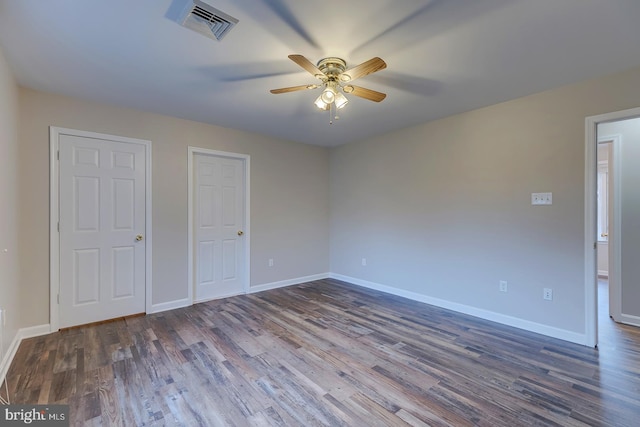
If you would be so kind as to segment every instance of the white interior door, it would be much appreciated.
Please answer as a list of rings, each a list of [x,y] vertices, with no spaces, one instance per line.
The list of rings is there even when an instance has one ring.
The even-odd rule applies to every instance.
[[[609,153],[612,142],[599,142],[598,146],[597,187],[597,240],[598,244],[597,253],[597,272],[599,276],[608,278],[609,274],[609,247],[608,243],[609,229],[609,219],[610,215],[609,210],[609,164],[610,158]]]
[[[146,149],[144,145],[80,136],[61,134],[59,140],[59,194],[60,246],[59,324],[62,328],[145,312],[146,262],[145,258],[146,202]]]
[[[245,201],[244,163],[242,159],[219,156],[200,153],[195,153],[193,161],[193,184],[192,206],[194,230],[193,252],[194,301],[199,302],[243,293],[245,289],[245,237],[244,233]]]
[[[623,321],[622,310],[621,256],[621,199],[620,186],[621,182],[620,177],[620,152],[621,138],[618,134],[607,146],[607,206],[608,224],[607,239],[608,277],[610,309],[609,316],[617,322]]]
[[[620,214],[619,163],[621,137],[617,135],[612,136],[602,136],[598,138],[597,172],[596,179],[598,196],[597,205],[598,211],[597,216],[598,262],[598,270],[599,274],[602,264],[602,260],[606,259],[606,274],[608,279],[609,299],[609,316],[617,322],[621,321],[621,309],[622,305],[621,296],[620,265]],[[599,251],[602,246],[603,251]],[[602,253],[605,249],[607,253]]]

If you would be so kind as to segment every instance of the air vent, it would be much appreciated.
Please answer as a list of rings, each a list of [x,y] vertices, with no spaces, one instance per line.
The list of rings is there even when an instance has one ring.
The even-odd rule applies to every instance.
[[[190,0],[187,5],[180,20],[180,24],[185,27],[198,32],[210,38],[220,41],[238,22],[238,20],[216,9],[210,5],[200,0]]]

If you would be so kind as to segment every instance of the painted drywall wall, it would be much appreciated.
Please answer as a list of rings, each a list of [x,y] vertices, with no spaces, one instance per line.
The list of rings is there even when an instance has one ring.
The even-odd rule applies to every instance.
[[[19,218],[18,203],[18,191],[16,183],[19,177],[18,164],[18,88],[0,48],[0,308],[6,311],[5,315],[6,325],[2,327],[2,318],[0,318],[0,328],[2,328],[2,347],[3,351],[0,355],[1,361],[7,351],[19,328],[19,279],[18,258],[19,254],[18,225]]]
[[[25,326],[48,323],[49,275],[48,221],[49,213],[49,125],[143,139],[152,140],[153,267],[153,305],[187,298],[187,238],[187,146],[192,146],[251,155],[251,234],[251,286],[328,273],[329,212],[328,197],[328,149],[283,141],[263,136],[190,121],[109,106],[20,88],[20,198],[22,213],[19,226],[22,239],[31,243],[21,252],[21,272],[23,279],[23,294],[33,296],[22,304]],[[268,267],[269,258],[274,258],[274,267]]]
[[[584,234],[584,201],[585,117],[640,106],[640,68],[626,72],[553,90],[439,120],[333,149],[331,153],[331,271],[336,274],[397,289],[579,335],[585,333]],[[553,192],[553,206],[531,206],[531,192]],[[543,300],[543,288],[553,288],[553,301]],[[508,292],[499,292],[499,280],[508,281]],[[362,267],[361,258],[367,258],[367,265]]]
[[[640,318],[640,175],[640,118],[626,120],[598,125],[598,135],[620,135],[620,197],[620,219],[621,269],[620,274],[622,303],[621,308],[622,314]]]

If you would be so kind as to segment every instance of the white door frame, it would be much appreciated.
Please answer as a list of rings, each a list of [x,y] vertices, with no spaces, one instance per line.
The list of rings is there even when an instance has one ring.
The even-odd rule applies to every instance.
[[[147,313],[152,313],[152,218],[151,141],[65,128],[50,126],[50,135],[50,331],[54,332],[59,330],[59,310],[58,297],[60,286],[60,239],[58,226],[60,219],[59,194],[59,141],[61,135],[67,135],[87,138],[100,139],[132,144],[142,144],[145,148],[146,173],[145,180],[145,200],[146,218],[145,231],[146,249],[145,256],[146,260],[145,271],[145,309]]]
[[[193,221],[193,199],[194,181],[193,177],[194,169],[194,159],[195,155],[200,154],[237,159],[243,161],[244,192],[245,196],[244,205],[245,207],[243,220],[244,224],[243,228],[245,232],[244,249],[244,278],[243,289],[244,293],[249,293],[250,275],[250,239],[251,235],[250,230],[250,155],[214,150],[190,146],[188,146],[188,267],[188,299],[191,306],[194,302],[194,286],[195,288],[193,265],[194,260],[193,245],[195,229],[195,225]]]
[[[596,196],[597,186],[597,147],[598,141],[597,128],[598,124],[635,118],[640,117],[640,108],[634,108],[605,114],[587,117],[585,121],[585,217],[584,233],[585,285],[585,345],[593,347],[597,346],[598,333],[597,322],[598,318],[597,301],[597,222],[597,200]],[[614,205],[614,229],[610,228],[609,245],[613,246],[613,259],[610,259],[610,270],[619,268],[620,256],[619,250],[615,253],[616,245],[620,245],[619,233],[619,227],[619,221],[615,220],[619,212]],[[614,173],[618,173],[620,168],[614,165]],[[617,201],[614,193],[614,203],[619,203],[619,196]],[[613,273],[619,275],[619,269]],[[614,161],[617,153],[614,153]]]

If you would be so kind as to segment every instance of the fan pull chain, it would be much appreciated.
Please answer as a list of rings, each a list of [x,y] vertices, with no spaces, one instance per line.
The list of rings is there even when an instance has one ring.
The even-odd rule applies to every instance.
[[[330,116],[330,120],[329,122],[331,126],[333,123],[334,111],[333,113],[334,108],[334,104],[333,101],[330,105],[329,112]]]
[[[339,120],[339,115],[337,114],[337,110],[335,106],[335,103],[332,102],[329,106],[330,122],[329,120],[330,125],[332,125],[334,120]]]

